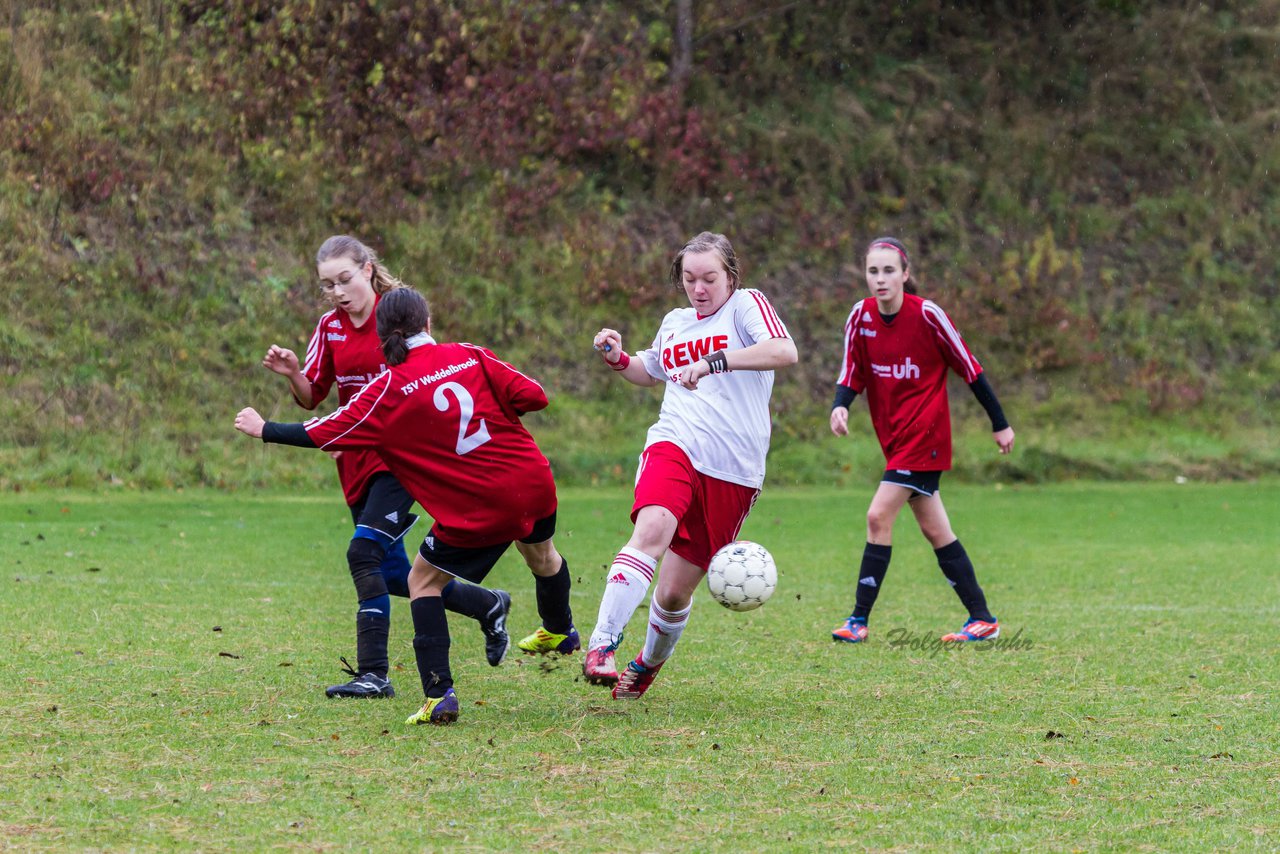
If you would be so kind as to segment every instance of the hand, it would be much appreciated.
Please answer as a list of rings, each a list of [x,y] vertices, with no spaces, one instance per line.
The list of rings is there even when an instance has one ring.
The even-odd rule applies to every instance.
[[[293,351],[273,344],[267,352],[262,362],[262,366],[276,373],[286,376],[292,376],[300,371],[299,359]]]
[[[340,450],[333,451],[327,451],[325,452],[331,459],[336,461],[341,457],[344,452]]]
[[[235,418],[235,428],[241,432],[253,438],[261,438],[265,421],[259,413],[250,406],[241,410]]]
[[[711,373],[711,368],[708,362],[704,359],[699,359],[679,373],[678,383],[686,389],[693,390],[697,388],[700,379]]]
[[[623,351],[621,334],[616,330],[605,328],[596,334],[593,340],[593,347],[609,365],[615,365],[620,361]]]
[[[848,425],[849,411],[847,407],[836,407],[832,409],[830,417],[830,428],[835,436],[844,436],[848,434]]]
[[[1001,454],[1009,454],[1013,448],[1015,435],[1014,431],[1011,427],[1007,427],[997,432],[993,433],[993,437],[999,448]]]

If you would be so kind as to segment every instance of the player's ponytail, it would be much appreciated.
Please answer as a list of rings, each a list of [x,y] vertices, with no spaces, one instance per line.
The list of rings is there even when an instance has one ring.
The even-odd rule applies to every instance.
[[[403,363],[409,355],[407,339],[426,330],[429,326],[430,312],[426,299],[415,290],[402,286],[389,292],[379,301],[376,312],[376,328],[387,364],[393,366]]]
[[[883,236],[872,240],[868,246],[866,255],[873,249],[880,248],[887,248],[895,250],[901,256],[903,269],[906,272],[911,273],[911,262],[905,246],[899,239],[889,236]],[[918,294],[914,274],[908,276],[904,284],[904,292],[910,294]]]

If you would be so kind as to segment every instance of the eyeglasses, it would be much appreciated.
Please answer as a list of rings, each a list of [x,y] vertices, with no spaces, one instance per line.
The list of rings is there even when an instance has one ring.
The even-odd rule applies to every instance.
[[[341,273],[333,280],[321,279],[319,283],[322,290],[326,293],[331,293],[338,287],[345,287],[351,284],[356,272],[352,270],[348,270]]]

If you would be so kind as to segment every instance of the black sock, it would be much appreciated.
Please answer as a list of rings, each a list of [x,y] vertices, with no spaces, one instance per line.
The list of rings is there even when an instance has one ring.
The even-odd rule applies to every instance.
[[[562,563],[558,574],[549,577],[535,576],[537,609],[544,629],[553,634],[567,634],[573,627],[569,597],[571,582],[567,560],[562,558]]]
[[[988,610],[984,594],[976,579],[975,570],[964,548],[958,539],[948,545],[935,550],[940,569],[951,584],[972,619],[991,621],[995,619]]]
[[[859,572],[859,578],[856,590],[855,606],[851,616],[866,621],[878,596],[880,588],[890,563],[892,546],[866,543]]]
[[[498,600],[497,595],[492,591],[480,586],[471,584],[455,579],[447,584],[442,593],[442,601],[446,610],[477,620],[481,619],[491,611]]]
[[[385,594],[380,597],[360,602],[357,613],[357,669],[360,674],[372,673],[385,678],[389,669],[388,650],[390,596]]]
[[[413,642],[416,660],[425,696],[429,698],[440,698],[453,684],[449,663],[450,639],[445,611],[440,596],[424,596],[410,601],[415,634]]]

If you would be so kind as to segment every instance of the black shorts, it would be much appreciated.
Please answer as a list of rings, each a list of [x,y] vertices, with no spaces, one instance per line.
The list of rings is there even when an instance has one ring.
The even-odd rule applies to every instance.
[[[931,497],[937,493],[940,487],[941,471],[917,471],[890,469],[885,471],[881,482],[900,486],[910,489],[915,493],[909,501],[921,496]]]
[[[414,501],[397,479],[389,473],[381,473],[371,478],[361,499],[350,508],[355,526],[369,528],[376,535],[368,538],[377,540],[387,546],[405,533],[405,525]]]
[[[434,566],[449,574],[473,583],[480,584],[509,547],[510,541],[485,547],[471,548],[452,546],[438,539],[434,525],[419,549],[420,556]],[[556,511],[536,523],[528,536],[519,540],[523,543],[532,544],[544,542],[554,535],[556,524]]]

